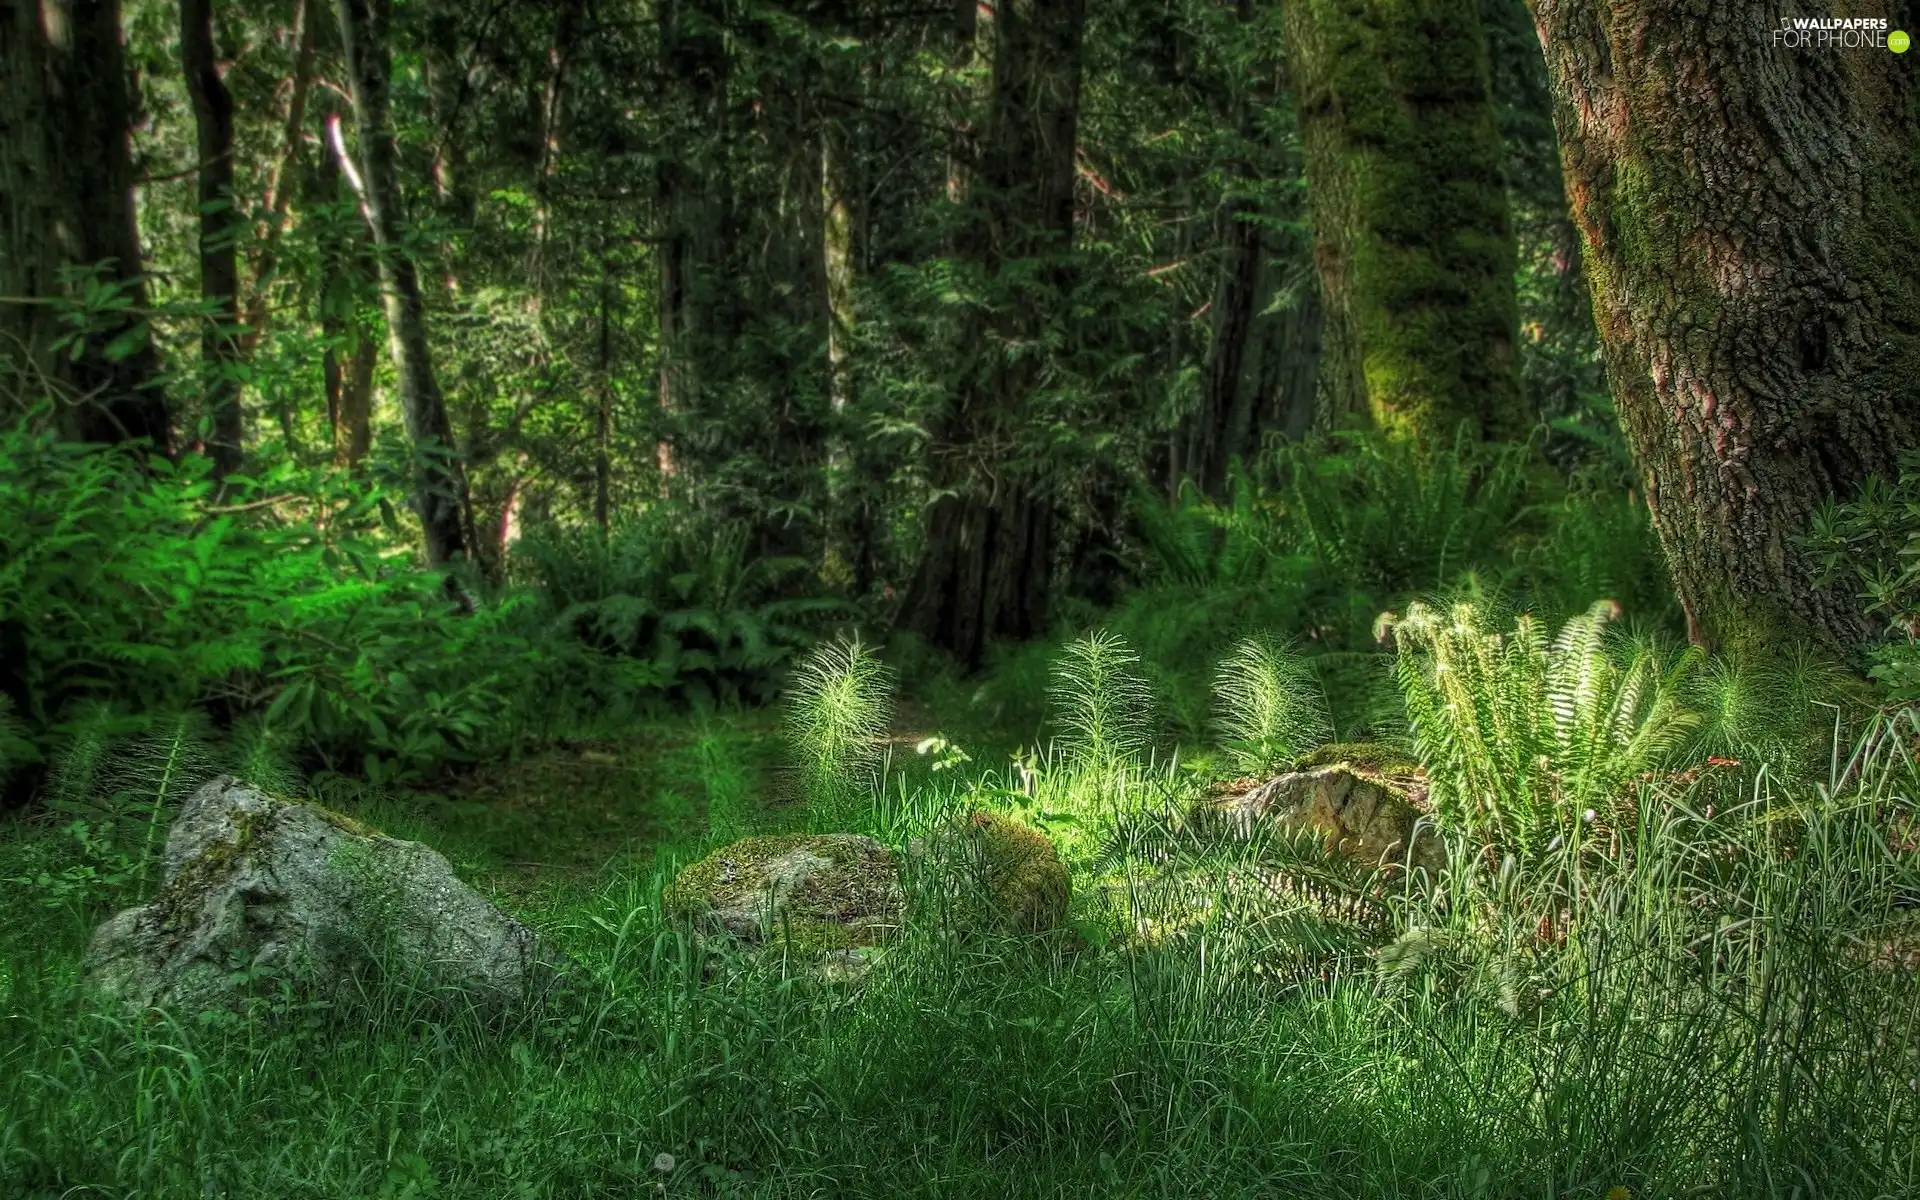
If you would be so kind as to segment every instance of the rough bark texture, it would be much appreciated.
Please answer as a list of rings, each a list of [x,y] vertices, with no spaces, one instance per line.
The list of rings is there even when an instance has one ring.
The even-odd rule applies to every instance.
[[[415,267],[403,243],[404,213],[399,185],[396,148],[389,117],[389,0],[336,0],[343,46],[350,74],[364,186],[363,200],[379,253],[379,267],[388,325],[388,342],[403,412],[416,453],[415,503],[424,528],[428,561],[439,566],[465,557],[465,479],[455,448],[450,419],[432,364],[423,296]]]
[[[1817,588],[1815,562],[1794,543],[1826,496],[1852,496],[1869,473],[1895,471],[1901,452],[1920,444],[1920,284],[1910,256],[1920,243],[1920,85],[1910,64],[1882,50],[1788,49],[1771,43],[1782,6],[1731,6],[1707,0],[1535,0],[1535,16],[1552,75],[1568,193],[1585,242],[1587,270],[1616,404],[1646,483],[1646,495],[1696,641],[1752,646],[1807,635],[1840,650],[1858,648],[1878,630],[1850,590]],[[1909,0],[1886,9],[1895,28],[1913,28],[1920,14]]]
[[[1516,363],[1515,251],[1502,173],[1499,126],[1489,93],[1488,58],[1476,0],[1295,0],[1285,8],[1288,49],[1304,146],[1327,318],[1324,374],[1336,408],[1366,416],[1389,436],[1449,438],[1462,422],[1486,436],[1515,435],[1525,427]]]
[[[238,376],[234,368],[240,355],[237,337],[239,323],[237,245],[239,218],[234,192],[233,102],[218,69],[212,0],[180,0],[180,32],[182,65],[195,116],[198,149],[199,257],[201,296],[209,311],[202,333],[203,399],[212,426],[208,448],[218,477],[239,469],[244,437]]]
[[[1035,341],[1050,317],[1047,304],[1033,300],[997,308],[967,341],[980,352],[962,381],[939,438],[935,483],[951,490],[931,507],[920,567],[907,597],[906,625],[973,664],[992,638],[1030,638],[1044,632],[1051,590],[1056,514],[1045,480],[1005,469],[997,462],[1039,380],[1033,355],[1010,356],[1000,348]],[[969,186],[974,217],[959,240],[959,254],[980,264],[991,278],[1010,262],[1040,259],[1040,287],[1062,291],[1068,282],[1063,257],[1071,249],[1084,0],[1006,0],[995,9],[992,93],[979,167]]]
[[[51,393],[63,397],[62,423],[71,436],[105,443],[145,437],[163,455],[171,449],[166,401],[155,383],[160,365],[157,351],[133,312],[105,316],[88,331],[77,357],[53,348],[64,329],[54,302],[70,294],[60,281],[61,270],[105,264],[103,281],[121,285],[123,296],[135,311],[145,306],[129,150],[130,90],[121,43],[118,0],[0,0],[0,298],[0,394],[18,406],[37,403]]]

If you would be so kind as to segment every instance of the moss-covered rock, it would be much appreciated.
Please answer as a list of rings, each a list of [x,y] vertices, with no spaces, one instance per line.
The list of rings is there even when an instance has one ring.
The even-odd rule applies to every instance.
[[[727,845],[682,870],[663,893],[663,906],[670,917],[687,923],[703,936],[723,935],[747,946],[773,945],[801,953],[823,953],[877,945],[898,930],[904,920],[905,900],[900,886],[898,860],[891,850],[871,838],[850,834],[753,836]]]
[[[996,813],[978,811],[959,819],[921,844],[923,863],[930,871],[951,927],[1009,934],[1038,933],[1058,928],[1065,922],[1071,895],[1071,876],[1047,836],[1019,822]]]
[[[1296,771],[1336,765],[1346,765],[1363,774],[1403,781],[1403,790],[1407,790],[1424,773],[1420,763],[1408,752],[1384,743],[1374,742],[1331,743],[1304,754],[1294,761],[1291,768]]]

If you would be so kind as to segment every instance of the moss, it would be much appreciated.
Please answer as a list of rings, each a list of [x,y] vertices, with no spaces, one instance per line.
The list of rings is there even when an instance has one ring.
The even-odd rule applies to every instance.
[[[1066,918],[1071,890],[1071,876],[1045,835],[1005,816],[983,811],[968,815],[958,828],[968,852],[968,864],[973,870],[987,909],[980,915],[988,925],[1004,932],[1040,932],[1060,926]]]
[[[190,909],[195,900],[217,887],[231,875],[235,865],[253,844],[260,818],[245,809],[235,809],[232,814],[233,836],[212,843],[196,855],[182,863],[178,870],[162,884],[153,902],[160,915],[162,926],[169,929],[178,928],[181,921],[191,917]]]
[[[1469,0],[1417,4],[1377,0],[1302,0],[1288,8],[1288,34],[1294,61],[1324,282],[1340,336],[1359,343],[1349,348],[1365,396],[1350,397],[1391,437],[1449,438],[1462,421],[1489,435],[1517,435],[1526,423],[1518,375],[1516,253],[1501,166],[1501,138],[1489,88],[1487,49],[1476,6]]]
[[[663,909],[670,918],[694,922],[719,909],[737,906],[763,884],[771,865],[790,855],[805,853],[827,861],[835,869],[809,872],[796,882],[766,936],[799,950],[828,951],[869,944],[895,923],[901,906],[896,859],[888,849],[864,837],[837,835],[767,835],[751,837],[729,844],[682,870],[663,892]]]
[[[317,804],[308,803],[303,805],[313,811],[328,823],[345,832],[362,838],[378,838],[386,836],[377,829],[353,817]]]
[[[1294,770],[1307,770],[1341,764],[1352,767],[1362,773],[1389,778],[1411,776],[1423,770],[1417,760],[1403,751],[1387,744],[1374,742],[1328,744],[1299,757],[1292,765]]]

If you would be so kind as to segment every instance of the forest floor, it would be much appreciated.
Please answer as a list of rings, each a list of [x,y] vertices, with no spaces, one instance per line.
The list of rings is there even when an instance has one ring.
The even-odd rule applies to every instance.
[[[125,892],[56,910],[19,888],[0,896],[0,1197],[283,1197],[287,1200],[677,1196],[1245,1197],[1613,1200],[1645,1196],[1893,1196],[1920,1177],[1920,1150],[1910,1138],[1858,1143],[1861,1124],[1787,1122],[1750,1133],[1750,1158],[1728,1158],[1717,1122],[1760,1078],[1724,1069],[1746,1027],[1659,998],[1678,979],[1640,952],[1611,961],[1601,940],[1581,966],[1605,988],[1513,1016],[1472,990],[1393,994],[1364,972],[1278,979],[1234,969],[1235,939],[1092,953],[1076,939],[916,945],[888,959],[855,994],[824,995],[784,971],[712,985],[657,910],[661,881],[728,833],[802,828],[807,817],[776,710],[647,721],[616,735],[559,743],[422,788],[346,805],[387,832],[428,842],[499,903],[554,934],[610,985],[595,1005],[525,1029],[420,1019],[403,999],[351,1014],[292,1009],[271,1023],[123,1024],[85,1005],[73,985],[88,931]],[[893,724],[890,784],[901,796],[991,794],[1006,754],[975,735],[972,760],[938,776],[917,749],[934,716],[909,707]],[[1796,1104],[1850,1104],[1893,1117],[1913,1104],[1801,1062]],[[0,828],[0,877],[15,876],[31,849],[65,843],[58,826]],[[1913,1009],[1893,994],[1852,993],[1882,1015]]]

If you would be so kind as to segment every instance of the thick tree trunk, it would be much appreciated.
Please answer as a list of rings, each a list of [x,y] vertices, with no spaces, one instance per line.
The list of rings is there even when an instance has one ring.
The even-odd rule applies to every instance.
[[[1018,429],[1026,401],[1041,381],[1032,355],[1009,355],[998,348],[1037,341],[1056,305],[1033,299],[998,309],[966,341],[977,351],[937,439],[934,483],[950,492],[931,507],[921,561],[902,614],[906,625],[974,665],[991,639],[1033,637],[1045,630],[1052,586],[1056,505],[1048,480],[991,463],[997,446]],[[1039,260],[1034,278],[1042,288],[1061,295],[1070,282],[1065,258],[1071,250],[1084,0],[1005,0],[995,8],[993,84],[979,168],[970,185],[973,219],[960,238],[959,251],[994,275],[1018,260]]]
[[[1586,262],[1612,389],[1695,641],[1759,647],[1807,636],[1840,650],[1857,649],[1879,630],[1851,589],[1817,587],[1818,564],[1796,543],[1827,496],[1853,496],[1868,474],[1895,472],[1902,453],[1920,446],[1920,278],[1911,261],[1920,237],[1920,77],[1885,50],[1793,49],[1773,44],[1774,12],[1694,0],[1535,0],[1534,13],[1551,72],[1568,190],[1587,250]],[[1913,28],[1920,15],[1910,0],[1890,5],[1891,28]]]
[[[389,0],[336,0],[361,151],[362,197],[379,255],[379,267],[388,326],[388,341],[398,393],[416,456],[415,503],[423,525],[428,561],[437,566],[466,557],[464,473],[456,452],[449,415],[432,365],[424,301],[414,262],[403,242],[404,214],[398,178],[397,153],[389,118]]]
[[[1487,49],[1475,0],[1437,0],[1412,7],[1369,0],[1292,0],[1285,9],[1288,49],[1303,140],[1327,319],[1326,379],[1340,409],[1365,416],[1389,436],[1447,440],[1463,422],[1479,436],[1515,436],[1526,428],[1516,361],[1515,251],[1502,172],[1499,127],[1489,93]]]
[[[217,478],[238,470],[245,442],[237,371],[239,319],[237,247],[240,219],[234,193],[233,102],[218,69],[212,0],[180,0],[180,38],[183,69],[195,117],[198,149],[199,257],[202,299],[209,311],[202,333],[203,398],[211,426],[209,449]]]
[[[130,90],[121,43],[120,6],[117,0],[0,0],[0,298],[0,393],[18,405],[31,405],[52,394],[63,399],[62,423],[72,436],[105,443],[145,437],[163,455],[172,450],[167,409],[157,382],[159,354],[144,331],[142,267],[134,208],[129,144]],[[100,321],[85,334],[77,354],[53,346],[65,331],[56,302],[72,297],[59,278],[63,269],[105,265],[103,281],[120,286],[132,309]]]

